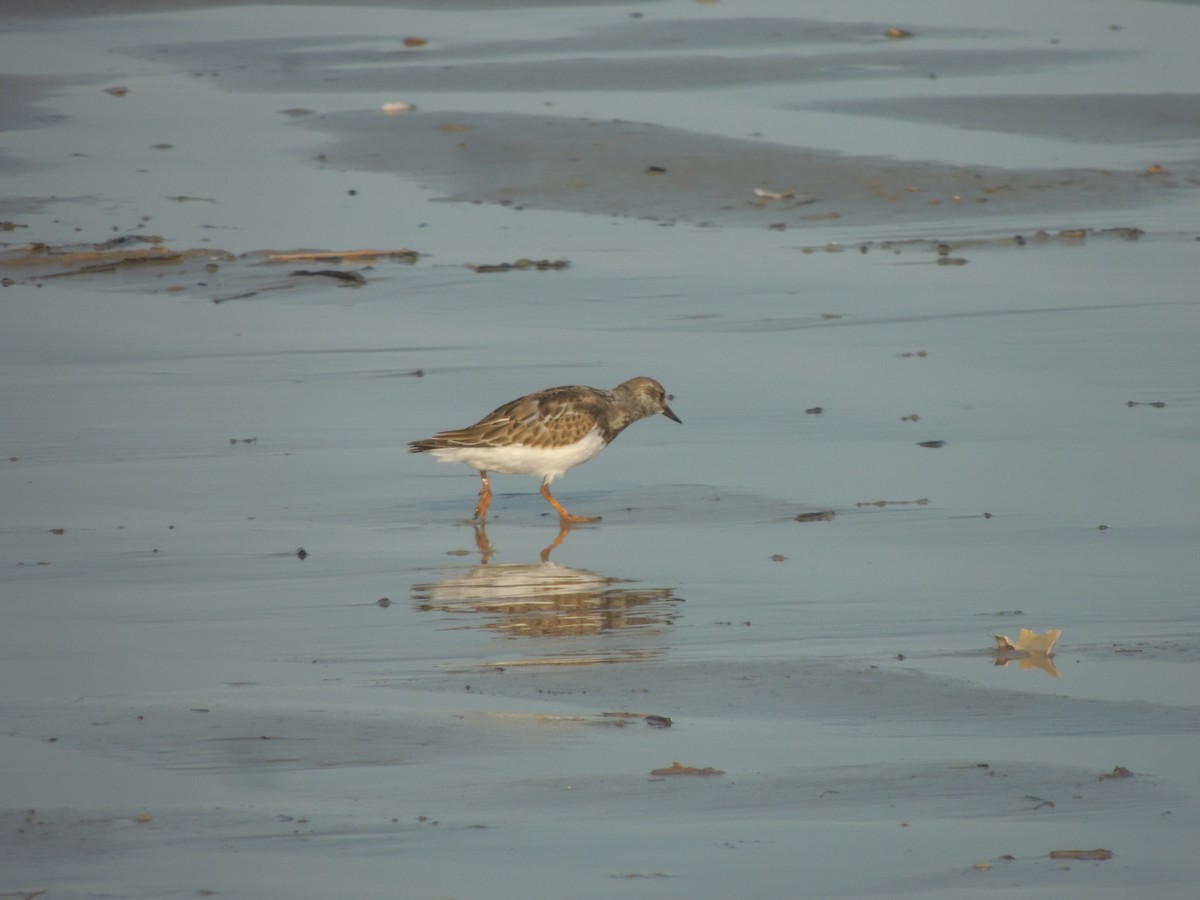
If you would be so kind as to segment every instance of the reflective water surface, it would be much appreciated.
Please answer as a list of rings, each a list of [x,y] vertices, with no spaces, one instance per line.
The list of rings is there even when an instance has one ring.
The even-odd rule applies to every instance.
[[[1140,1],[921,5],[897,21],[894,3],[803,9],[793,3],[251,5],[72,3],[16,4],[0,32],[0,409],[0,755],[2,896],[678,897],[1195,896],[1200,578],[1198,362],[1196,5]],[[651,419],[554,484],[558,498],[603,520],[563,531],[530,477],[495,476],[486,533],[469,521],[478,476],[404,453],[406,443],[536,389],[574,382],[609,387],[643,373],[667,384],[683,426]],[[1022,631],[1062,633],[1049,652],[996,651]],[[1110,859],[1049,855],[1102,849]]]

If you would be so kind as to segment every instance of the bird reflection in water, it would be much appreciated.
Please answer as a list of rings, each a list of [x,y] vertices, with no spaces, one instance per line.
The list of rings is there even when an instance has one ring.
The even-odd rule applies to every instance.
[[[492,563],[493,550],[482,526],[476,526],[476,541],[483,561],[469,570],[432,583],[413,585],[411,595],[420,610],[436,610],[452,614],[481,613],[490,618],[483,627],[513,635],[538,636],[597,634],[632,628],[665,628],[676,616],[674,604],[681,601],[670,588],[634,588],[627,581],[550,561],[549,553],[563,542],[571,528],[563,527],[551,544],[541,552],[539,563]]]
[[[481,524],[474,524],[476,546],[481,555],[481,561],[482,565],[488,565],[495,551],[488,540],[485,525]],[[573,523],[563,521],[560,525],[560,529],[553,541],[540,551],[540,561],[548,563],[551,552],[561,545],[573,528]]]

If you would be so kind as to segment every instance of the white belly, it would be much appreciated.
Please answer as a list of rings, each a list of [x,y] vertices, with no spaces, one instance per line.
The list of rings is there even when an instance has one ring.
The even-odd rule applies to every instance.
[[[577,442],[559,447],[547,448],[537,448],[516,444],[503,447],[461,447],[441,448],[429,451],[442,462],[462,462],[477,470],[508,474],[523,474],[540,476],[548,483],[560,476],[567,470],[594,457],[604,448],[605,444],[598,430],[593,430]]]

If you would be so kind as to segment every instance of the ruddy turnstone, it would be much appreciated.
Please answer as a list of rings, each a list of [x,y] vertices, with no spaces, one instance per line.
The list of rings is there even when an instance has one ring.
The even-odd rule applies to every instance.
[[[680,424],[682,422],[666,404],[668,397],[662,385],[648,377],[635,377],[609,391],[583,386],[561,386],[526,395],[503,405],[467,428],[439,433],[428,439],[409,442],[409,452],[430,452],[442,462],[462,462],[479,471],[482,484],[474,516],[483,522],[492,496],[487,472],[536,475],[542,478],[541,494],[558,512],[563,524],[598,521],[598,517],[573,516],[550,493],[550,483],[569,469],[593,458],[632,422],[660,413]]]

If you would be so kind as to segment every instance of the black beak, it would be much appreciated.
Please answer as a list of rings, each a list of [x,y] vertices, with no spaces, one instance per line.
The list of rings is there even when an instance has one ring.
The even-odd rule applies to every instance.
[[[682,424],[682,420],[667,406],[664,404],[662,411],[663,415],[676,422]]]

